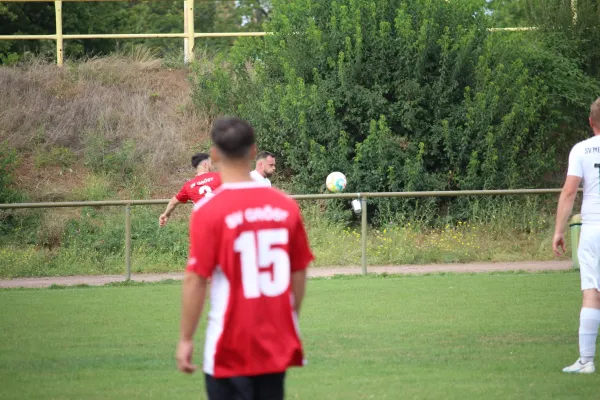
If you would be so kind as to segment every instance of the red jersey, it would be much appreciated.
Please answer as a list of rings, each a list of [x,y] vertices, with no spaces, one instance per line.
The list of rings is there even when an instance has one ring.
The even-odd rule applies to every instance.
[[[298,205],[293,199],[263,183],[253,182],[224,184],[209,197],[195,204],[190,223],[190,254],[186,270],[211,279],[210,307],[204,354],[204,372],[217,378],[258,375],[284,372],[289,366],[303,366],[303,351],[299,334],[290,283],[291,273],[307,268],[313,258]]]
[[[183,203],[187,203],[190,199],[194,203],[196,203],[204,197],[210,197],[213,191],[221,185],[221,178],[219,174],[214,172],[207,172],[201,174],[186,182],[179,192],[176,196],[177,200]]]

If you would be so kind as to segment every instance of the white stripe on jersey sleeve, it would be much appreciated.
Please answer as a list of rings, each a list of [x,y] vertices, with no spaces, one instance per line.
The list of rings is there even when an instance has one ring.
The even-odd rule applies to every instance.
[[[224,326],[224,319],[229,301],[230,291],[230,284],[227,278],[223,272],[220,266],[217,266],[213,272],[210,293],[210,310],[208,316],[208,324],[206,332],[206,336],[204,352],[204,363],[203,368],[204,372],[210,375],[214,375],[214,367],[217,345],[222,334]]]

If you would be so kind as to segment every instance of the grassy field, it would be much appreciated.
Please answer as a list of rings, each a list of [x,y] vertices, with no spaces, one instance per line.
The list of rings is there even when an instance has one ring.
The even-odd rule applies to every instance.
[[[495,399],[524,398],[593,399],[600,391],[599,376],[569,376],[559,370],[577,358],[577,329],[580,298],[577,272],[558,273],[405,276],[336,278],[310,281],[301,324],[309,366],[291,371],[288,382],[288,399]],[[0,302],[3,306],[0,321],[0,399],[203,399],[202,376],[185,376],[176,372],[173,358],[178,332],[180,285],[162,284],[55,290],[0,290]]]

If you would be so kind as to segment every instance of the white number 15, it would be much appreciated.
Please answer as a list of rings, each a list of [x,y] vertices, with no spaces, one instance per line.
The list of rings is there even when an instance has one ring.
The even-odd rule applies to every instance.
[[[289,233],[286,228],[281,229],[268,229],[242,232],[234,242],[234,250],[240,254],[244,297],[249,298],[257,298],[261,296],[273,297],[278,296],[285,292],[290,282],[290,258],[285,249],[272,247],[278,245],[287,245],[289,240]],[[272,265],[272,272],[265,269]]]

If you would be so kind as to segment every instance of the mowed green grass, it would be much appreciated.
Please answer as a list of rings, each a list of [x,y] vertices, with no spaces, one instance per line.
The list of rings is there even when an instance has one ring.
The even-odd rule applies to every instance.
[[[496,399],[525,398],[596,399],[600,390],[600,375],[576,376],[564,374],[559,370],[577,359],[577,333],[580,302],[578,272],[503,274],[359,277],[310,280],[301,325],[309,365],[288,374],[287,399]],[[174,351],[178,335],[180,284],[148,285],[50,290],[0,290],[0,399],[204,399],[203,375],[184,376],[175,370]],[[201,360],[202,337],[199,333],[196,360]]]

